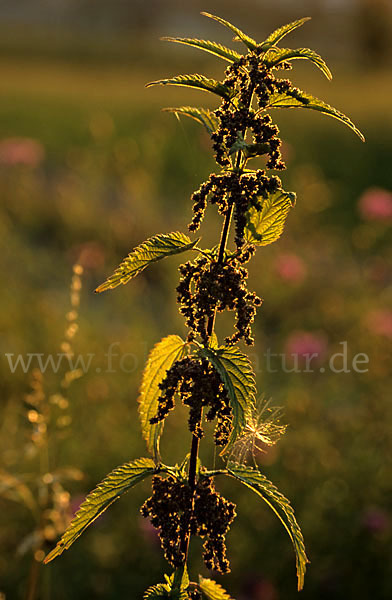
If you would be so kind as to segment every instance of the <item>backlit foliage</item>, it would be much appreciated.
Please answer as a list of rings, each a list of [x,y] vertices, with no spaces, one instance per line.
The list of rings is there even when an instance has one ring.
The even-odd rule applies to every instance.
[[[56,547],[46,558],[47,563],[68,548],[87,527],[121,495],[146,477],[152,476],[152,493],[140,510],[158,531],[165,557],[175,571],[161,583],[150,587],[145,594],[145,599],[166,598],[227,600],[231,597],[214,581],[200,577],[197,583],[189,580],[187,568],[189,544],[194,535],[203,538],[203,559],[208,569],[227,574],[230,567],[226,553],[225,536],[236,514],[234,504],[222,497],[215,487],[215,480],[221,476],[231,477],[256,493],[278,517],[286,530],[294,548],[299,590],[303,587],[307,559],[302,534],[290,503],[261,472],[256,462],[257,452],[275,443],[284,432],[279,412],[265,405],[256,406],[256,379],[250,361],[237,343],[253,344],[252,327],[261,299],[247,288],[248,271],[245,266],[253,257],[257,248],[276,242],[282,234],[297,196],[285,190],[276,172],[286,169],[282,156],[280,132],[269,114],[272,108],[305,108],[317,111],[339,120],[363,139],[361,132],[343,113],[295,87],[288,79],[279,77],[277,72],[291,70],[293,60],[308,60],[330,80],[331,74],[324,60],[314,50],[278,48],[277,43],[309,19],[303,18],[278,29],[260,43],[220,17],[202,13],[232,31],[245,47],[244,55],[215,42],[188,38],[164,38],[169,41],[205,51],[229,63],[221,82],[198,74],[177,75],[152,82],[147,85],[185,86],[214,94],[221,104],[214,110],[188,106],[165,109],[178,117],[187,116],[201,124],[209,134],[218,172],[211,174],[192,195],[193,213],[188,230],[193,234],[201,227],[208,207],[213,205],[223,220],[218,246],[202,249],[200,242],[178,232],[156,235],[134,249],[111,276],[95,291],[100,292],[126,283],[153,262],[185,251],[195,253],[180,269],[180,280],[177,290],[177,300],[188,330],[186,342],[174,334],[164,338],[151,351],[143,376],[139,399],[139,410],[143,436],[153,458],[138,459],[115,469],[90,493]],[[159,445],[165,419],[179,401],[189,409],[188,427],[192,435],[191,449],[180,464],[172,467],[161,464]],[[202,423],[215,420],[214,444],[221,447],[222,468],[209,471],[199,460],[199,446],[205,435]],[[215,319],[226,310],[235,312],[235,331],[220,342],[214,331]],[[263,168],[252,169],[249,164],[255,158],[262,162]],[[246,464],[250,454],[256,463],[251,467]],[[231,224],[234,230],[232,246],[230,236]]]

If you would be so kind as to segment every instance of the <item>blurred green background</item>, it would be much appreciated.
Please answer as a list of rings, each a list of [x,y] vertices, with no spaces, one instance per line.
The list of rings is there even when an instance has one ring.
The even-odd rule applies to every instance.
[[[179,72],[197,72],[220,78],[225,65],[209,55],[159,42],[159,35],[189,35],[231,43],[228,31],[198,15],[203,9],[231,20],[259,41],[283,23],[309,14],[314,20],[290,36],[289,46],[310,46],[324,55],[336,78],[330,84],[310,65],[297,64],[292,79],[301,87],[349,114],[368,138],[364,145],[339,122],[305,111],[274,112],[285,142],[284,151],[289,170],[283,174],[284,188],[296,191],[299,199],[280,242],[259,250],[252,266],[249,286],[265,299],[255,324],[256,346],[251,350],[260,392],[284,408],[289,429],[279,445],[258,456],[266,474],[292,502],[304,534],[310,562],[302,599],[392,598],[391,527],[392,467],[390,368],[392,328],[389,224],[392,218],[391,7],[388,0],[262,1],[157,1],[19,0],[2,2],[0,11],[0,216],[2,288],[0,318],[1,339],[0,532],[0,590],[8,600],[28,598],[37,574],[36,599],[141,598],[146,587],[161,580],[166,567],[155,536],[138,511],[150,488],[144,483],[112,507],[60,560],[40,569],[37,511],[53,472],[72,466],[71,481],[62,482],[55,514],[44,515],[49,523],[77,508],[85,494],[116,465],[146,454],[137,423],[137,392],[147,351],[164,335],[186,333],[175,303],[178,257],[151,267],[129,285],[98,296],[93,291],[133,247],[154,233],[185,230],[191,214],[190,195],[214,168],[208,139],[197,125],[161,112],[160,107],[187,104],[215,106],[214,99],[195,91],[143,87],[146,82]],[[219,488],[238,503],[238,516],[227,539],[232,573],[221,581],[237,600],[289,600],[297,597],[293,553],[288,536],[272,513],[255,497],[233,484]],[[72,268],[77,261],[84,267],[77,333],[71,342],[76,355],[94,354],[90,370],[64,390],[60,385],[64,373],[47,370],[42,383],[47,399],[60,391],[70,402],[58,408],[51,401],[49,432],[49,464],[42,464],[41,434],[27,401],[35,362],[24,372],[20,365],[13,373],[6,354],[57,353],[64,338]],[[182,460],[190,441],[183,424],[184,410],[169,418],[162,444],[164,460]],[[284,366],[276,357],[268,368],[265,352],[293,354],[319,353],[314,372],[290,372],[290,356]],[[217,239],[220,223],[211,207],[202,234],[205,245]],[[346,347],[350,373],[330,370],[329,358]],[[369,361],[362,374],[351,368],[354,355],[365,353]],[[204,572],[196,544],[192,551],[193,574]],[[205,442],[202,451],[205,462],[212,465],[213,449]],[[47,525],[46,539],[56,538],[56,527]],[[114,355],[111,368],[107,356],[111,343]]]

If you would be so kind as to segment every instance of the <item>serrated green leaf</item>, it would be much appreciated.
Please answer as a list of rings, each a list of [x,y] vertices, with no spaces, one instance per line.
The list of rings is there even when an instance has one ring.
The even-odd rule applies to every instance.
[[[238,36],[238,37],[250,50],[254,50],[257,46],[256,41],[251,38],[235,26],[229,22],[217,16],[211,14],[207,12],[201,12],[202,15],[212,19],[218,22],[228,28]]]
[[[352,130],[364,143],[365,139],[361,132],[349,118],[345,114],[317,98],[309,94],[298,89],[297,89],[292,93],[277,93],[270,96],[267,108],[304,108],[318,111],[330,116],[342,122]]]
[[[185,38],[163,37],[162,40],[172,42],[183,44],[195,47],[210,53],[226,60],[232,63],[239,60],[241,57],[241,55],[235,51],[229,48],[218,43],[212,41],[189,38]]]
[[[87,497],[81,506],[55,548],[46,556],[44,562],[47,563],[63,553],[64,550],[68,549],[85,530],[114,502],[123,494],[147,477],[157,472],[154,462],[149,458],[139,458],[114,469]]]
[[[295,203],[295,193],[287,192],[279,189],[276,193],[270,194],[265,198],[259,197],[260,208],[251,207],[246,214],[247,222],[245,229],[245,239],[250,243],[260,246],[264,246],[275,242],[282,234],[287,216],[289,211]]]
[[[181,114],[187,116],[195,120],[201,124],[205,127],[209,134],[213,133],[219,125],[219,121],[213,112],[208,109],[194,107],[188,106],[183,106],[178,108],[172,107],[162,109],[165,111],[174,113],[178,118]]]
[[[233,600],[231,596],[216,582],[213,580],[205,578],[199,575],[199,587],[202,592],[207,600]]]
[[[247,417],[254,407],[256,393],[255,376],[250,362],[247,356],[241,352],[237,347],[222,346],[218,348],[201,348],[199,354],[208,359],[219,374],[227,390],[230,400],[230,405],[232,409],[233,419],[233,427],[230,439],[223,453],[229,449],[246,426]]]
[[[144,370],[139,398],[139,413],[143,436],[147,443],[148,450],[153,454],[156,459],[159,455],[159,442],[163,429],[163,421],[155,424],[150,424],[149,420],[156,415],[158,408],[158,402],[161,392],[158,386],[164,378],[168,369],[172,366],[175,361],[180,360],[186,356],[188,349],[188,344],[176,335],[169,335],[156,344],[150,353]]]
[[[115,288],[121,284],[125,284],[137,275],[152,263],[172,255],[184,252],[193,248],[198,242],[200,238],[192,242],[188,236],[180,232],[173,232],[169,234],[160,234],[150,238],[142,244],[136,247],[122,262],[112,275],[101,285],[94,291],[98,293]]]
[[[170,578],[165,575],[167,582],[166,584],[157,584],[147,589],[143,597],[143,600],[160,600],[164,599],[179,600],[188,600],[189,596],[186,590],[172,589],[172,583]]]
[[[251,489],[264,500],[275,513],[283,524],[291,539],[295,552],[298,583],[298,590],[303,589],[305,571],[308,561],[305,550],[303,536],[295,517],[294,511],[288,499],[283,496],[271,482],[257,469],[250,467],[242,466],[235,464],[230,464],[228,467],[228,474],[241,482],[246,486]]]
[[[324,74],[330,81],[332,78],[332,73],[325,62],[318,53],[308,48],[288,49],[283,49],[272,47],[264,56],[263,61],[266,66],[270,68],[276,67],[283,62],[298,59],[303,59],[308,60],[315,64]]]
[[[266,40],[259,45],[259,48],[263,51],[267,50],[281,41],[285,36],[311,19],[311,17],[307,17],[294,21],[275,30]]]
[[[181,75],[170,78],[154,81],[147,84],[146,88],[155,85],[174,85],[194,88],[213,93],[226,99],[230,99],[236,93],[233,89],[228,87],[222,83],[210,78],[206,78],[205,76],[198,74],[189,74]]]
[[[147,589],[143,596],[143,600],[163,600],[168,599],[172,597],[170,591],[170,586],[166,584],[157,584]]]

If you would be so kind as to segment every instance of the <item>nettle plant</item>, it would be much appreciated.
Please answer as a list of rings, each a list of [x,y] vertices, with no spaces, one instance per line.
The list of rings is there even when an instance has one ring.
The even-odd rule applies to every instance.
[[[197,74],[182,75],[149,83],[191,87],[212,93],[222,100],[217,110],[187,106],[165,109],[176,114],[189,116],[204,126],[210,135],[219,172],[211,174],[192,196],[194,214],[188,229],[193,233],[200,228],[208,203],[216,206],[223,222],[219,243],[213,248],[200,248],[200,241],[179,232],[156,235],[134,249],[111,276],[95,291],[102,292],[126,283],[152,263],[171,255],[191,251],[197,256],[179,267],[180,281],[177,289],[179,309],[189,330],[186,340],[172,334],[159,342],[151,351],[144,371],[139,400],[139,412],[142,432],[152,457],[136,459],[113,470],[88,496],[59,542],[46,559],[47,563],[71,546],[89,525],[123,494],[142,480],[152,476],[152,494],[141,507],[141,512],[157,530],[165,557],[173,571],[164,581],[146,590],[145,600],[159,598],[226,600],[231,598],[216,581],[200,576],[197,582],[190,581],[187,566],[189,545],[193,536],[204,539],[203,558],[207,569],[224,574],[230,571],[226,554],[225,537],[236,515],[236,507],[215,489],[215,479],[223,477],[233,478],[258,495],[275,512],[288,533],[294,547],[299,591],[303,586],[307,559],[302,535],[290,503],[264,475],[255,462],[250,467],[246,460],[253,449],[275,443],[284,430],[275,411],[265,406],[257,407],[255,376],[249,359],[236,344],[241,341],[253,345],[251,326],[262,300],[247,288],[247,265],[257,248],[276,241],[282,233],[286,219],[295,202],[295,193],[284,191],[280,178],[270,172],[286,169],[280,151],[279,129],[272,121],[269,111],[275,108],[303,108],[315,110],[338,119],[349,127],[363,140],[363,136],[349,118],[334,108],[297,88],[287,79],[276,78],[275,71],[291,69],[293,59],[308,59],[330,79],[332,74],[318,53],[306,48],[290,49],[277,47],[282,38],[309,20],[304,18],[277,29],[263,43],[258,43],[227,21],[207,13],[202,13],[230,29],[246,48],[246,54],[241,54],[216,42],[184,38],[165,38],[169,41],[189,45],[209,52],[230,63],[221,82]],[[191,451],[173,467],[162,463],[159,446],[165,419],[175,407],[176,398],[189,408],[188,427],[191,433]],[[200,464],[199,451],[204,421],[215,421],[213,442],[220,450],[221,468]],[[235,312],[235,331],[220,344],[214,331],[216,315],[227,310]],[[254,157],[265,157],[265,168],[254,170],[248,167]],[[228,246],[231,224],[234,228],[233,247]]]

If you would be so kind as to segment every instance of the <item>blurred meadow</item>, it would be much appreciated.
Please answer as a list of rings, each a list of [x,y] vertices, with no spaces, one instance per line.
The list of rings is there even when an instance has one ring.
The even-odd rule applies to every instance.
[[[335,75],[330,84],[310,65],[295,64],[294,83],[347,113],[367,136],[365,145],[338,121],[306,111],[277,111],[272,115],[280,126],[288,169],[282,176],[285,189],[296,191],[298,198],[279,243],[259,249],[250,270],[249,286],[265,299],[254,326],[256,345],[250,349],[260,392],[284,409],[287,432],[278,445],[257,456],[266,474],[292,502],[303,531],[310,561],[302,600],[390,599],[392,595],[392,414],[390,365],[392,330],[391,244],[390,231],[392,216],[391,7],[387,0],[298,1],[294,5],[283,0],[204,1],[93,2],[64,0],[53,5],[39,0],[3,2],[0,10],[0,262],[3,281],[0,305],[1,354],[0,449],[0,598],[15,599],[41,600],[138,598],[167,571],[155,534],[138,512],[149,491],[149,483],[137,487],[107,511],[63,557],[44,567],[40,562],[84,497],[113,467],[147,453],[139,430],[136,400],[146,354],[163,335],[186,333],[175,303],[178,256],[154,265],[125,287],[96,296],[93,291],[132,248],[153,234],[185,229],[191,214],[190,196],[214,168],[208,138],[196,124],[161,112],[161,107],[188,104],[215,106],[213,97],[183,88],[144,88],[146,82],[182,72],[200,72],[220,78],[226,65],[212,56],[159,41],[159,35],[186,35],[232,43],[226,30],[198,15],[202,9],[231,20],[259,41],[282,23],[308,15],[314,19],[291,37],[290,46],[310,46],[323,55]],[[290,600],[297,597],[294,558],[289,538],[268,508],[237,486],[224,484],[220,489],[238,504],[238,515],[227,541],[232,573],[220,581],[237,600]],[[171,415],[162,441],[163,460],[181,461],[189,444],[189,432],[182,425],[186,410]],[[62,353],[91,362],[84,374],[83,366],[40,369],[35,356],[24,370],[15,357]],[[220,221],[212,207],[201,233],[205,246],[217,240]],[[204,463],[213,464],[213,448],[201,445]],[[193,547],[192,571],[206,574]],[[303,366],[307,353],[319,354],[311,370]],[[223,335],[231,320],[220,319],[217,332]]]

